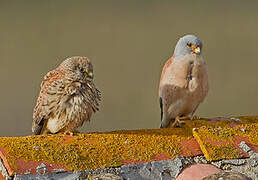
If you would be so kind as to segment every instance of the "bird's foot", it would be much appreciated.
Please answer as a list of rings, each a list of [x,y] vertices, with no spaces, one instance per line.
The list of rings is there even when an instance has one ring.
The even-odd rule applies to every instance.
[[[195,120],[199,120],[202,119],[198,116],[195,115],[190,118],[191,121]]]
[[[66,131],[65,130],[64,135],[74,136],[78,134],[80,132],[78,131]]]
[[[75,134],[71,131],[66,131],[65,130],[64,135],[73,136]]]
[[[185,124],[185,122],[181,120],[189,119],[187,118],[189,117],[181,117],[177,116],[175,119],[175,120],[172,124],[171,126],[174,127],[179,127],[183,124]]]

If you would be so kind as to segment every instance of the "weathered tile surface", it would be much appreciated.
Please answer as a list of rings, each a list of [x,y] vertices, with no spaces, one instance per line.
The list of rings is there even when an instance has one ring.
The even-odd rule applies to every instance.
[[[257,132],[258,124],[258,117],[242,116],[243,117],[225,118],[199,119],[191,121],[186,120],[184,125],[179,128],[155,129],[143,130],[104,132],[106,133],[93,133],[79,134],[72,136],[59,134],[57,135],[50,135],[19,137],[4,137],[0,138],[0,157],[9,176],[16,174],[19,175],[33,174],[38,175],[50,174],[56,172],[63,172],[93,170],[98,168],[121,167],[125,165],[144,163],[173,159],[177,157],[193,157],[204,154],[207,160],[229,159],[243,157],[248,157],[253,153],[258,152],[258,136]]]
[[[208,126],[203,126],[199,128],[195,128],[193,131],[193,135],[197,140],[200,145],[202,151],[207,159],[211,161],[215,160],[224,159],[232,159],[236,158],[249,157],[249,154],[240,148],[239,144],[243,141],[255,152],[258,152],[258,123],[249,123],[247,124],[242,124],[234,125],[233,127],[225,126],[214,127]]]
[[[100,168],[120,166],[126,164],[131,164],[171,159],[180,156],[194,156],[202,154],[199,146],[191,134],[179,128],[175,129],[169,129],[142,130],[130,131],[121,131],[105,133],[97,133],[79,134],[74,136],[64,135],[53,135],[18,137],[9,137],[1,138],[0,145],[1,158],[5,160],[4,163],[10,175],[15,174],[24,174],[28,173],[33,174],[38,174],[51,173],[57,171],[61,171],[86,170]]]

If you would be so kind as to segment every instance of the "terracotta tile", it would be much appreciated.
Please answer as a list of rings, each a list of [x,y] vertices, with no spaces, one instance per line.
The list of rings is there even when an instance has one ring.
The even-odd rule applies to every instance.
[[[207,118],[195,119],[191,121],[190,120],[186,120],[185,126],[189,127],[192,131],[193,128],[198,128],[204,126],[209,127],[230,127],[232,128],[239,125],[246,124],[254,123],[258,123],[258,116],[238,116],[236,117],[223,117]]]
[[[239,146],[240,142],[244,141],[251,147],[253,151],[257,152],[258,140],[258,134],[257,130],[258,126],[258,123],[251,123],[247,124],[241,124],[237,125],[232,128],[228,126],[216,127],[211,127],[205,126],[197,128],[193,132],[194,137],[196,138],[206,158],[211,161],[213,160],[226,159],[238,158],[245,157],[249,157],[248,153],[244,152]]]
[[[192,138],[186,141],[182,141],[180,142],[182,155],[186,157],[192,157],[200,155],[203,155],[203,153],[198,143],[195,138]]]
[[[18,159],[16,160],[16,164],[18,167],[18,171],[17,169],[16,174],[47,174],[55,172],[65,171],[69,171],[69,169],[68,169],[62,165],[51,163],[44,161],[34,162],[36,161],[27,161],[27,162],[22,159]]]
[[[120,131],[101,133],[96,133],[78,134],[74,136],[62,135],[63,134],[55,135],[29,136],[25,137],[10,137],[0,138],[0,152],[2,152],[2,159],[6,159],[5,164],[8,170],[9,174],[27,174],[25,173],[35,174],[50,173],[57,169],[64,169],[68,171],[80,171],[99,168],[119,166],[126,164],[131,164],[170,159],[180,156],[195,156],[200,154],[200,149],[197,143],[191,134],[189,134],[189,130],[185,131],[179,128],[170,128],[168,129],[156,129],[144,130]]]
[[[0,149],[0,157],[3,162],[4,165],[9,175],[12,176],[14,174],[14,170],[10,167],[10,165],[7,160],[8,157],[7,156],[5,151],[1,146]]]
[[[233,158],[247,156],[249,155],[237,146],[241,141],[245,141],[247,145],[257,152],[258,139],[257,130],[258,117],[242,116],[243,117],[227,118],[217,118],[188,121],[180,128],[152,129],[118,131],[101,133],[94,133],[78,134],[74,136],[62,135],[63,134],[20,137],[4,137],[0,138],[0,156],[4,163],[9,175],[30,173],[33,174],[50,173],[56,170],[80,171],[99,168],[119,166],[126,164],[131,164],[154,161],[172,159],[179,156],[195,156],[203,154],[210,160],[214,160],[222,158]],[[192,132],[193,127],[198,130]]]
[[[203,178],[214,174],[217,173],[221,172],[222,170],[219,169],[212,165],[206,164],[195,164],[183,170],[176,179],[177,180],[199,180],[203,179]]]

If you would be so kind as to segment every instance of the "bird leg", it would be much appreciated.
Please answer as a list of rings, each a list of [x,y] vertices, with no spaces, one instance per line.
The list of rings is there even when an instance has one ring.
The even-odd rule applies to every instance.
[[[195,120],[199,120],[202,119],[198,116],[195,115],[190,118],[191,121]]]
[[[185,122],[180,120],[185,120],[190,118],[188,116],[184,116],[182,117],[176,116],[175,120],[172,124],[171,127],[180,127],[181,124],[185,124]]]
[[[64,135],[67,135],[74,136],[79,133],[81,132],[74,130],[72,131],[64,131]]]
[[[63,133],[64,135],[73,136],[75,134],[71,131],[64,131]]]

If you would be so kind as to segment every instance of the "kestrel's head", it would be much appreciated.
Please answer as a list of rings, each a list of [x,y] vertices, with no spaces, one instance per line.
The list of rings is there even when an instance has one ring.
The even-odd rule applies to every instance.
[[[178,57],[179,56],[184,56],[189,54],[193,54],[200,55],[201,53],[202,47],[202,43],[200,39],[193,35],[186,35],[179,39],[179,40],[176,45],[174,52],[174,56]]]
[[[60,64],[59,68],[63,69],[68,74],[68,78],[72,79],[74,81],[78,81],[84,83],[88,82],[93,80],[93,66],[90,61],[87,57],[74,56],[66,59]]]

